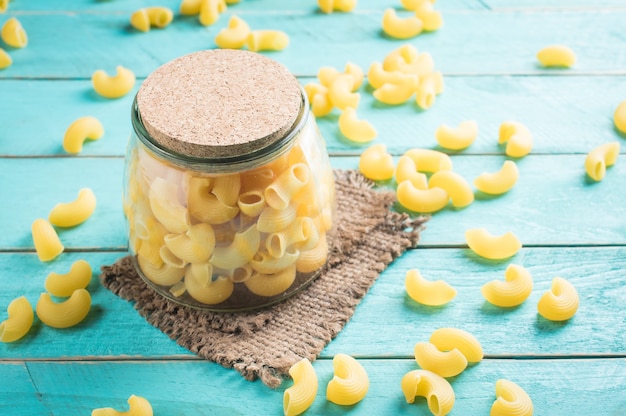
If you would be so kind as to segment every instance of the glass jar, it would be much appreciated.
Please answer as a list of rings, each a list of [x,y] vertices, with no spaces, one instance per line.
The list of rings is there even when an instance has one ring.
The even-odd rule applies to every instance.
[[[128,147],[125,167],[124,210],[127,220],[130,250],[138,274],[159,294],[184,305],[215,311],[241,311],[267,306],[293,295],[317,277],[326,264],[334,234],[335,202],[334,179],[324,141],[310,112],[306,95],[295,78],[281,65],[261,55],[245,51],[215,50],[199,52],[179,58],[159,68],[145,80],[135,98],[131,114],[133,130]]]

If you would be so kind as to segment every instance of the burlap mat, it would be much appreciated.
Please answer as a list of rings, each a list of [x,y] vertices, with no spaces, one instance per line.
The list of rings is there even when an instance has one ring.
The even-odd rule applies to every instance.
[[[322,350],[340,331],[351,317],[357,305],[386,266],[407,249],[417,244],[425,218],[410,219],[406,214],[399,214],[389,210],[395,199],[394,192],[377,192],[371,189],[371,184],[356,171],[336,171],[338,236],[326,270],[310,286],[286,301],[262,310],[239,313],[216,313],[200,311],[182,306],[156,295],[134,271],[130,257],[123,258],[111,266],[103,266],[100,278],[103,285],[122,298],[136,302],[134,306],[148,322],[158,328],[179,344],[202,357],[238,371],[248,380],[259,378],[270,387],[279,386],[292,364],[305,357],[313,361]]]

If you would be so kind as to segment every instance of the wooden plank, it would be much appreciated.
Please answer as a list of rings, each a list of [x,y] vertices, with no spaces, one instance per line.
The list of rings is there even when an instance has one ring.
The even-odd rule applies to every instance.
[[[518,308],[501,309],[488,304],[480,294],[480,286],[489,281],[502,278],[507,264],[495,264],[481,261],[463,249],[423,249],[411,250],[391,265],[382,275],[359,306],[350,322],[322,353],[324,358],[342,352],[361,357],[410,357],[415,343],[428,340],[432,331],[440,327],[458,327],[473,333],[481,342],[486,354],[493,357],[546,356],[626,355],[626,323],[623,318],[626,311],[623,300],[626,295],[623,272],[626,267],[626,248],[571,248],[525,249],[512,261],[528,268],[534,279],[534,290],[529,299]],[[47,327],[37,320],[31,332],[21,341],[11,344],[0,344],[0,357],[15,359],[69,357],[194,357],[142,319],[130,304],[101,287],[95,276],[88,289],[92,295],[93,308],[86,320],[77,327],[60,330]],[[2,253],[0,259],[0,320],[6,319],[6,306],[14,298],[24,295],[34,306],[43,288],[44,279],[51,271],[66,272],[73,261],[83,257],[90,263],[97,276],[101,265],[111,264],[124,253],[78,253],[64,254],[52,264],[42,264],[34,254]],[[556,275],[571,281],[580,293],[580,307],[574,318],[565,323],[551,323],[537,315],[536,303]],[[419,306],[406,295],[404,281],[406,270],[418,268],[427,279],[445,279],[458,290],[457,297],[447,306],[438,308]],[[386,328],[383,336],[377,333],[382,325]]]
[[[626,17],[626,11],[597,11],[564,13],[544,12],[537,13],[469,11],[447,12],[445,26],[437,32],[421,35],[409,41],[392,40],[381,35],[381,11],[327,15],[308,13],[280,14],[251,14],[246,16],[249,24],[255,29],[274,28],[283,30],[291,36],[291,45],[283,51],[267,54],[282,63],[299,76],[313,76],[321,65],[342,67],[348,59],[366,68],[374,60],[380,60],[392,50],[406,43],[414,44],[419,50],[431,52],[437,67],[446,74],[492,74],[623,73],[626,57],[621,51],[619,42],[614,42],[614,33],[619,33]],[[0,78],[38,77],[89,78],[96,69],[113,71],[116,65],[123,65],[133,70],[138,77],[145,77],[160,65],[176,57],[195,51],[214,47],[213,37],[227,23],[228,11],[216,25],[205,28],[188,19],[171,25],[164,30],[139,33],[129,29],[127,14],[28,14],[21,16],[22,23],[29,34],[29,48],[10,51],[15,63],[0,73]],[[547,42],[568,44],[578,54],[578,64],[569,71],[544,70],[538,66],[535,55]],[[64,52],[60,54],[57,45],[64,45]],[[498,36],[498,42],[493,42],[494,34]]]
[[[612,116],[615,108],[626,96],[626,84],[615,83],[615,78],[605,76],[556,77],[446,77],[446,91],[429,111],[419,111],[413,103],[393,107],[382,105],[375,100],[369,87],[362,87],[359,117],[368,120],[378,129],[379,137],[376,142],[386,143],[389,152],[399,155],[411,147],[439,148],[433,134],[440,124],[455,125],[464,120],[477,120],[480,131],[479,138],[462,154],[503,154],[503,148],[497,145],[498,127],[503,121],[513,119],[524,123],[534,134],[534,153],[584,153],[605,142],[619,140],[620,136],[613,126]],[[109,100],[98,97],[93,91],[90,81],[82,80],[0,80],[0,94],[9,97],[21,97],[19,101],[8,99],[0,101],[0,112],[3,122],[0,132],[0,156],[26,156],[65,155],[62,145],[63,136],[69,124],[79,117],[89,114],[98,117],[105,127],[105,134],[100,140],[86,143],[80,156],[101,155],[123,156],[131,129],[129,113],[135,91],[118,100]],[[329,152],[335,155],[358,154],[367,146],[352,144],[340,134],[337,123],[339,110],[335,110],[332,114],[318,119],[318,124],[327,142]],[[312,82],[315,78],[299,78],[302,84]]]
[[[2,387],[0,390],[0,414],[4,415],[19,416],[44,415],[49,413],[45,406],[41,402],[36,387],[33,383],[26,364],[22,362],[9,363],[3,361],[0,365],[0,378],[2,381]]]
[[[269,389],[257,381],[250,383],[231,370],[226,370],[213,363],[197,362],[165,361],[160,362],[30,362],[26,364],[33,382],[39,389],[41,401],[51,415],[88,414],[93,408],[110,406],[120,410],[128,409],[126,400],[132,393],[147,398],[151,403],[155,414],[173,415],[258,414],[260,408],[263,414],[281,414],[283,391],[293,383],[288,381],[276,390]],[[502,377],[515,382],[527,391],[533,401],[535,414],[595,414],[601,402],[602,414],[618,416],[626,409],[626,359],[594,359],[587,360],[486,360],[470,368],[452,380],[456,401],[451,415],[474,415],[487,414],[495,398],[495,382]],[[407,404],[400,388],[400,380],[404,374],[418,367],[412,359],[400,360],[360,360],[370,379],[369,392],[363,401],[353,406],[341,407],[325,400],[326,384],[333,376],[331,360],[321,360],[314,363],[319,385],[316,399],[306,415],[338,415],[348,413],[356,415],[389,414],[429,414],[425,400],[419,399],[413,404]],[[31,400],[24,400],[19,396],[8,396],[6,403],[13,408],[29,406]]]
[[[602,0],[591,2],[584,0],[558,0],[554,1],[536,0],[483,0],[485,6],[492,10],[551,10],[565,11],[570,10],[593,9],[609,8],[614,9],[624,9],[626,4],[621,0]]]

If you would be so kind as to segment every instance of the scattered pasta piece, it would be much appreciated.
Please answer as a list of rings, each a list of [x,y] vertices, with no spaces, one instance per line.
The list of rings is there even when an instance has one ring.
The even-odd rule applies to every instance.
[[[77,198],[75,201],[68,203],[58,203],[51,211],[48,218],[51,224],[61,227],[71,227],[80,224],[88,219],[92,214],[96,207],[96,198],[91,189],[87,188],[80,189]]]
[[[576,55],[569,47],[562,45],[551,45],[553,46],[548,46],[540,50],[537,54],[537,58],[543,67],[559,67],[568,68],[574,65],[576,60]]]
[[[45,281],[44,285],[47,292],[54,296],[61,297],[70,297],[74,291],[78,289],[85,289],[91,281],[92,274],[92,270],[88,262],[84,260],[78,260],[72,264],[69,272],[65,274],[60,274],[53,272],[48,275]]]
[[[328,95],[333,106],[334,106],[344,111],[348,107],[356,109],[360,100],[360,94],[353,92],[356,81],[352,75],[346,74],[342,74],[335,79],[329,89]]]
[[[461,122],[456,128],[452,128],[444,124],[440,125],[435,132],[436,139],[440,146],[447,149],[454,150],[461,150],[470,146],[475,140],[478,134],[478,126],[476,122],[472,120]]]
[[[0,69],[3,69],[8,67],[12,64],[12,60],[10,56],[4,49],[0,48]]]
[[[68,128],[65,133],[63,143],[63,147],[66,152],[74,154],[81,152],[85,140],[98,140],[104,133],[104,129],[100,121],[94,117],[86,116],[75,120]]]
[[[0,36],[6,44],[15,48],[23,48],[27,46],[28,42],[28,37],[26,32],[19,21],[14,16],[5,22],[0,32]]]
[[[50,294],[46,293],[41,294],[36,306],[36,312],[39,319],[46,325],[56,328],[68,328],[76,325],[86,318],[91,306],[91,297],[86,289],[76,289],[67,300],[57,303],[52,300]]]
[[[577,310],[579,305],[579,296],[574,286],[568,281],[560,277],[555,277],[552,282],[551,289],[543,294],[538,303],[538,311],[540,315],[549,320],[554,321],[564,321],[573,317]]]
[[[484,228],[468,229],[465,234],[466,241],[470,249],[480,256],[488,259],[499,260],[511,257],[517,253],[521,249],[522,245],[520,241],[512,232],[508,232],[500,236],[495,236],[491,234]]]
[[[305,86],[305,90],[309,99],[311,106],[311,110],[316,117],[320,117],[324,116],[328,114],[332,111],[334,107],[330,99],[328,92],[328,88],[322,85],[315,83],[310,83]]]
[[[131,15],[130,22],[133,27],[138,30],[144,32],[149,31],[151,27],[164,28],[172,22],[173,18],[173,14],[172,10],[166,7],[150,7],[144,8],[138,10]]]
[[[429,342],[418,342],[414,348],[415,358],[419,366],[425,370],[431,371],[443,377],[453,377],[463,372],[467,366],[468,362],[464,355],[456,348],[449,351],[440,351],[436,346]]]
[[[379,101],[391,105],[396,105],[404,103],[408,101],[418,88],[419,82],[417,76],[412,75],[405,76],[396,83],[386,83],[384,84],[373,92],[374,97]]]
[[[447,192],[451,199],[453,206],[457,208],[462,208],[471,204],[474,200],[474,193],[468,182],[459,174],[450,170],[441,170],[432,175],[429,181],[429,188],[437,187],[443,189]]]
[[[428,1],[431,3],[435,3],[436,0],[401,0],[402,7],[407,10],[414,11],[421,5],[426,1]]]
[[[405,44],[400,47],[395,49],[388,54],[383,61],[383,69],[387,71],[400,71],[405,73],[410,72],[406,70],[407,66],[417,61],[419,54],[416,48],[410,44]]]
[[[614,113],[614,123],[616,128],[622,133],[626,134],[626,101],[622,101],[617,107]]]
[[[510,264],[505,271],[505,281],[494,280],[482,286],[481,291],[485,299],[492,304],[501,307],[512,307],[520,305],[530,296],[533,286],[533,280],[528,270],[523,267],[518,265]]]
[[[416,396],[425,397],[427,401],[428,407],[432,414],[438,416],[444,416],[450,413],[454,405],[455,397],[454,391],[449,382],[442,377],[428,370],[413,370],[404,375],[401,382],[401,387],[407,403],[414,403]]]
[[[323,12],[328,14],[334,11],[349,12],[353,10],[356,6],[358,0],[318,0],[318,5],[320,9]]]
[[[518,416],[533,416],[533,404],[531,399],[527,393],[520,386],[513,382],[505,379],[500,379],[496,381],[495,389],[496,393],[496,399],[491,407],[490,416],[509,416],[513,415]]]
[[[131,395],[127,401],[129,405],[129,410],[125,412],[116,411],[115,409],[111,408],[100,408],[92,410],[91,416],[153,416],[153,410],[151,405],[148,400],[140,396]]]
[[[95,90],[101,96],[108,98],[118,98],[123,96],[130,92],[134,85],[136,80],[134,73],[130,70],[121,66],[116,66],[116,76],[109,76],[104,70],[96,70],[92,76],[92,83]]]
[[[517,166],[514,161],[505,161],[499,171],[491,173],[483,173],[474,180],[474,184],[479,191],[489,194],[495,195],[502,194],[509,191],[516,183],[519,176],[519,172]]]
[[[610,142],[597,147],[588,153],[585,162],[585,170],[590,177],[596,181],[601,181],[605,176],[607,167],[614,165],[619,155],[620,147],[619,142]]]
[[[429,1],[423,1],[415,10],[416,16],[423,22],[423,31],[435,31],[439,29],[443,24],[443,19],[440,12],[433,9],[432,3]]]
[[[9,1],[11,0],[0,0],[0,13],[5,13],[8,9]]]
[[[284,391],[283,406],[285,416],[293,416],[301,414],[311,406],[317,393],[318,387],[318,381],[317,376],[313,367],[308,359],[304,358],[290,367],[289,373],[294,381],[293,385]]]
[[[248,50],[255,52],[262,51],[277,51],[285,49],[289,43],[289,36],[284,32],[276,30],[255,30],[250,32],[247,41]]]
[[[352,357],[348,355],[339,353],[334,356],[333,361],[334,374],[333,378],[327,385],[326,397],[328,401],[340,405],[354,405],[363,399],[367,394],[369,387],[369,379],[367,373],[360,363]]]
[[[33,309],[26,297],[22,296],[11,301],[7,307],[8,318],[0,323],[0,341],[6,343],[17,341],[26,335],[32,326],[34,319]]]
[[[429,281],[423,278],[420,272],[416,269],[411,269],[407,271],[405,279],[405,287],[408,294],[413,300],[421,304],[429,306],[440,306],[448,303],[456,296],[457,292],[453,287],[443,280]]]
[[[232,15],[228,23],[228,27],[221,30],[217,35],[215,39],[215,42],[218,47],[224,49],[240,49],[244,47],[250,33],[250,27],[244,20],[234,15]]]
[[[438,211],[444,208],[448,204],[449,197],[446,191],[440,188],[420,189],[416,188],[410,180],[405,180],[399,184],[396,193],[398,201],[404,207],[412,211],[422,213],[430,213]]]
[[[359,170],[366,178],[377,181],[382,181],[392,179],[394,172],[394,163],[391,155],[386,152],[386,145],[382,144],[376,144],[365,150],[361,155],[359,161]]]
[[[143,8],[136,11],[132,14],[130,18],[130,22],[131,26],[138,30],[142,32],[148,32],[150,29],[150,19],[146,10],[147,9]]]
[[[368,143],[375,139],[377,135],[376,129],[366,120],[361,120],[357,118],[356,110],[351,107],[346,107],[341,114],[338,121],[340,131],[345,137],[354,142],[361,143]]]
[[[199,15],[200,11],[202,0],[182,0],[179,9],[180,15]]]
[[[405,39],[412,38],[420,34],[424,28],[422,22],[417,16],[410,16],[405,18],[399,17],[394,9],[389,8],[384,11],[382,23],[382,28],[384,32],[391,37],[399,39]]]
[[[469,363],[475,363],[482,360],[484,356],[482,347],[480,343],[473,335],[466,331],[456,328],[439,328],[432,333],[429,342],[436,346],[441,351],[449,351],[457,348],[465,357]]]
[[[36,219],[32,224],[32,236],[37,254],[40,261],[51,261],[64,251],[64,247],[56,232],[50,223],[44,219]]]
[[[416,166],[417,171],[422,172],[428,172],[433,173],[444,170],[452,170],[452,162],[450,158],[447,154],[435,150],[418,148],[408,149],[404,154],[412,159]]]
[[[361,67],[351,62],[347,62],[345,66],[344,73],[350,75],[354,78],[354,83],[352,91],[358,90],[362,84],[364,79],[364,73]]]
[[[525,126],[518,122],[512,121],[501,123],[498,144],[507,143],[505,151],[507,156],[519,158],[527,155],[532,150],[533,142],[532,134],[530,132]]]
[[[201,25],[206,26],[214,24],[219,18],[220,14],[226,11],[227,6],[224,0],[201,0],[200,5],[199,17],[199,21]]]
[[[396,183],[401,183],[407,180],[411,182],[416,189],[428,189],[428,179],[425,174],[417,171],[417,166],[411,157],[404,155],[399,158],[399,160],[395,171]]]
[[[382,64],[379,62],[373,62],[370,66],[367,76],[369,84],[375,89],[381,88],[384,84],[397,84],[402,82],[408,75],[399,70],[388,71],[384,69]]]

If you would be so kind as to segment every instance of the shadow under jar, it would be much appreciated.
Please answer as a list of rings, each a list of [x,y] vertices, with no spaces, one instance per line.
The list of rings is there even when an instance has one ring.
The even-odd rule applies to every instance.
[[[324,141],[310,112],[306,95],[296,79],[284,66],[259,54],[234,50],[210,50],[186,55],[161,66],[144,81],[133,103],[131,118],[134,132],[129,141],[125,166],[124,211],[127,219],[130,251],[139,275],[159,294],[183,305],[214,311],[238,311],[259,308],[278,302],[298,292],[318,276],[326,263],[334,235],[335,191],[333,175]]]

